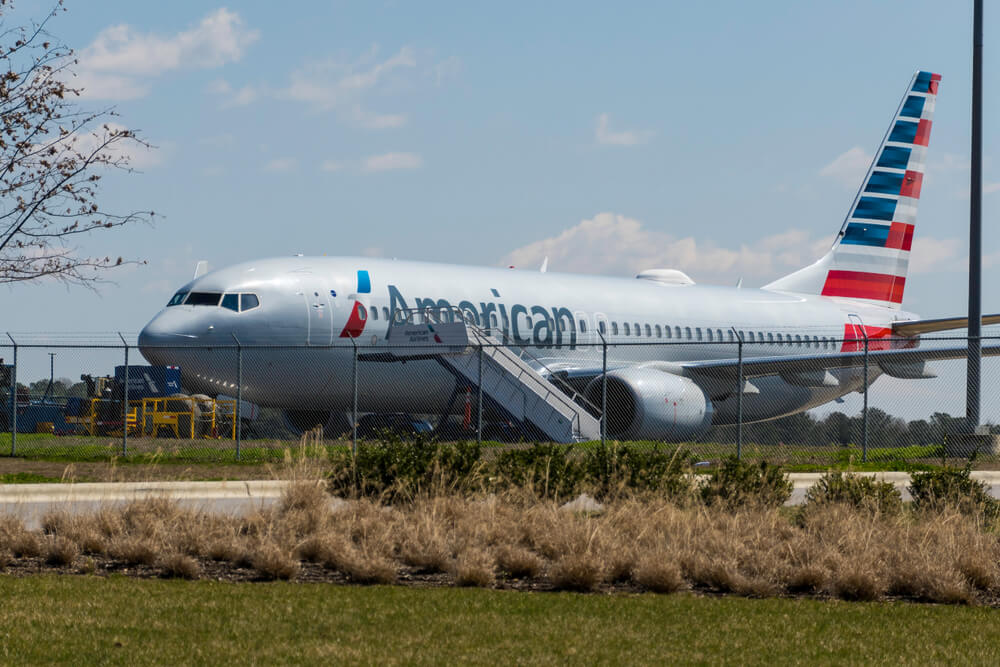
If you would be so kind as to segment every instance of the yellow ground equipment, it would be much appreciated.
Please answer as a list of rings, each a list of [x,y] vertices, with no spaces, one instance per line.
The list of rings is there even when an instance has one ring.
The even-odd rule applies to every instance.
[[[236,423],[236,400],[216,400],[203,395],[187,396],[178,396],[163,398],[145,398],[129,402],[126,423],[130,434],[152,436],[171,435],[176,438],[214,438],[227,437],[235,439]],[[97,398],[92,398],[78,416],[67,416],[66,420],[91,436],[121,433],[122,425],[120,402]]]

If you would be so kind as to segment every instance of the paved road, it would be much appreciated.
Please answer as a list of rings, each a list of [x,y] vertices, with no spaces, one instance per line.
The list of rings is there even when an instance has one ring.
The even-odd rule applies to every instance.
[[[284,481],[234,481],[230,482],[157,482],[49,484],[14,484],[0,485],[0,513],[17,515],[31,528],[37,528],[42,517],[48,512],[58,509],[76,512],[93,511],[102,506],[122,504],[134,499],[156,496],[165,496],[175,499],[183,506],[217,513],[234,514],[246,513],[275,503],[288,483]],[[803,503],[806,490],[821,477],[823,473],[793,473],[788,476],[795,486],[788,504],[794,505]],[[906,489],[910,479],[906,473],[887,472],[883,473],[868,473],[880,479],[891,482],[901,490],[906,501],[910,499]],[[986,482],[993,497],[1000,498],[1000,471],[972,472],[972,477]]]

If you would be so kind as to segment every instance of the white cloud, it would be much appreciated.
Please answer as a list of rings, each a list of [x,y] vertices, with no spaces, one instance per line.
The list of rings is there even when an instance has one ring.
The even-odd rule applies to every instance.
[[[633,146],[646,143],[654,134],[649,131],[641,131],[629,130],[614,132],[609,129],[609,113],[600,113],[597,118],[597,123],[595,133],[595,141],[601,145]]]
[[[950,271],[965,271],[968,263],[967,257],[961,254],[964,244],[962,240],[956,238],[940,239],[919,236],[919,227],[916,228],[911,249],[909,265],[909,274],[915,274]]]
[[[361,98],[397,70],[414,68],[417,63],[412,49],[403,46],[396,54],[381,62],[373,62],[377,52],[375,48],[356,62],[350,63],[339,62],[331,59],[310,63],[292,73],[290,84],[279,94],[288,99],[303,103],[319,111],[327,111],[339,108],[352,108],[360,103]]]
[[[226,98],[222,106],[228,107],[239,106],[246,106],[257,100],[264,93],[260,88],[250,85],[246,85],[238,89],[234,89],[227,80],[217,79],[209,84],[206,91],[217,96],[222,96]]]
[[[331,159],[327,159],[322,161],[321,165],[321,169],[328,172],[337,171],[343,169],[345,165],[343,162]]]
[[[359,105],[355,105],[352,115],[357,124],[363,127],[374,129],[394,128],[401,127],[406,124],[408,119],[406,114],[380,114],[373,112],[363,110]]]
[[[833,241],[833,237],[813,237],[803,230],[793,229],[732,248],[723,247],[713,242],[688,237],[678,238],[664,232],[645,228],[640,221],[618,214],[600,213],[573,226],[552,237],[531,243],[508,253],[497,263],[504,266],[537,267],[546,256],[555,270],[593,274],[632,275],[649,268],[673,268],[683,270],[698,282],[730,284],[741,276],[762,284],[810,264],[827,252]],[[909,274],[964,270],[964,259],[959,255],[964,245],[960,239],[936,239],[916,236],[910,258]]]
[[[125,24],[112,26],[101,31],[92,43],[80,51],[77,78],[73,85],[83,87],[86,98],[129,99],[145,95],[149,91],[150,79],[173,70],[213,68],[240,60],[249,46],[258,39],[260,32],[246,28],[240,15],[225,8],[221,8],[205,16],[196,27],[168,36],[140,32]]]
[[[379,155],[370,156],[364,159],[363,164],[364,171],[373,172],[403,169],[413,169],[421,167],[423,163],[422,159],[419,155],[412,153],[393,152]]]
[[[820,170],[820,176],[829,177],[835,180],[846,188],[855,189],[859,187],[866,174],[873,158],[860,147],[854,147],[839,155]]]
[[[550,259],[550,265],[566,271],[603,274],[632,275],[647,268],[676,268],[690,273],[694,279],[729,282],[741,277],[773,278],[814,261],[829,247],[830,240],[813,239],[800,230],[793,230],[733,249],[721,247],[710,241],[699,241],[692,237],[677,238],[667,233],[644,228],[641,222],[619,214],[601,213],[565,230],[556,236],[529,244],[513,251],[501,259],[500,265],[537,266],[547,255]]]
[[[270,172],[287,172],[293,170],[297,164],[296,158],[288,157],[278,157],[267,162],[264,166],[264,170]]]

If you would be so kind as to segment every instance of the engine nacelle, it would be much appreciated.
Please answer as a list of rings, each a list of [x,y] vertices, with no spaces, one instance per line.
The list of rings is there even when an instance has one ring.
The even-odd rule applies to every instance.
[[[351,430],[350,419],[342,413],[319,410],[285,410],[282,414],[285,426],[296,435],[300,435],[321,425],[325,437],[338,437]]]
[[[665,440],[677,442],[697,438],[708,429],[712,421],[713,405],[709,397],[699,386],[689,379],[653,368],[634,367],[614,371],[607,373],[607,431],[609,436],[616,438]],[[586,390],[587,399],[597,405],[601,404],[602,381],[599,376],[589,384]]]

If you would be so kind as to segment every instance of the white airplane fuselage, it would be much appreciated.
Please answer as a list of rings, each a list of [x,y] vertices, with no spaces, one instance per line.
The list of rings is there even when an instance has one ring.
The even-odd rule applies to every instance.
[[[140,333],[140,349],[149,363],[179,365],[187,391],[212,395],[237,393],[237,340],[242,349],[243,398],[261,405],[289,410],[351,411],[354,346],[363,360],[358,364],[359,410],[369,412],[440,413],[447,410],[457,386],[455,377],[434,360],[367,361],[388,350],[387,332],[396,310],[458,307],[483,328],[500,329],[550,370],[565,368],[602,368],[602,339],[607,342],[608,369],[653,365],[669,374],[677,363],[737,357],[737,335],[743,335],[745,358],[841,352],[844,338],[861,323],[872,336],[895,320],[913,319],[911,314],[855,301],[747,288],[665,284],[645,279],[630,279],[354,257],[288,257],[248,262],[204,275],[182,288],[178,294],[255,294],[259,306],[240,312],[216,305],[175,305],[164,308]],[[862,373],[857,368],[833,370],[833,386],[807,386],[775,376],[755,379],[755,392],[743,394],[747,419],[771,419],[823,404],[862,387]],[[734,422],[736,399],[732,386],[703,387],[714,403],[714,424]],[[357,302],[363,304],[364,324],[349,324]],[[868,377],[873,381],[879,373],[873,368]]]

